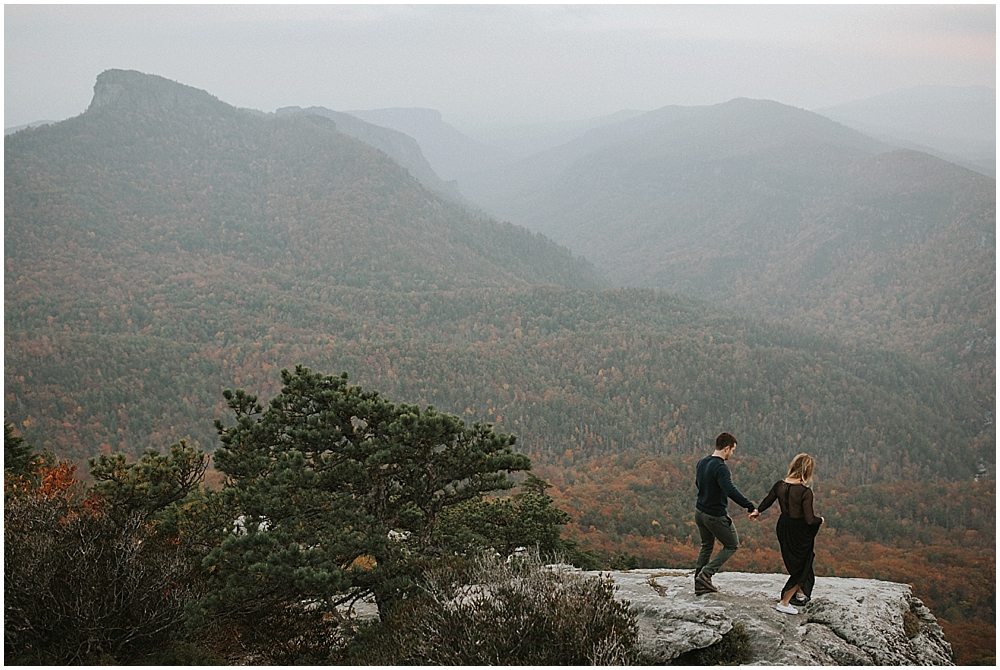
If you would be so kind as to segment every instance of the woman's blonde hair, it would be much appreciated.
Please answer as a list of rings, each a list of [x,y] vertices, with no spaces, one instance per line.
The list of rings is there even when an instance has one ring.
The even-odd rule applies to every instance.
[[[796,456],[792,460],[788,470],[787,478],[792,479],[798,479],[804,482],[808,481],[812,476],[815,462],[813,457],[805,453],[801,453]]]

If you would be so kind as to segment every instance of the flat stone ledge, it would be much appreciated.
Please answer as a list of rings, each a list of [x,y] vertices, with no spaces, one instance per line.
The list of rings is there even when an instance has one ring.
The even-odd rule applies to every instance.
[[[745,628],[751,639],[752,664],[767,665],[953,665],[953,652],[934,616],[912,593],[910,585],[875,580],[817,577],[812,601],[792,616],[774,610],[787,575],[722,572],[712,577],[720,592],[698,596],[694,594],[693,570],[665,569],[590,572],[585,574],[610,576],[618,587],[616,598],[629,601],[632,610],[637,614],[642,649],[659,662],[668,662],[686,652],[715,644],[738,622]],[[910,639],[904,631],[903,615],[908,612],[919,624],[919,631]]]

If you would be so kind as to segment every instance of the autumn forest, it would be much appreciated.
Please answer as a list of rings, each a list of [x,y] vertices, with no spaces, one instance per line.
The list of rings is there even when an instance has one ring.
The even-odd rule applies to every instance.
[[[995,199],[995,181],[944,163],[827,135],[826,191],[813,193],[798,157],[750,146],[740,169],[752,170],[770,155],[785,173],[786,201],[814,214],[797,245],[813,261],[781,267],[762,261],[733,283],[712,283],[726,252],[719,240],[731,222],[750,218],[703,183],[670,195],[669,229],[689,211],[708,239],[651,267],[639,235],[628,240],[635,254],[593,264],[563,247],[577,211],[567,205],[549,219],[551,239],[426,189],[384,153],[339,131],[331,119],[309,114],[264,115],[236,109],[201,91],[139,73],[112,71],[100,75],[93,105],[77,118],[9,135],[5,141],[5,255],[4,404],[6,419],[28,443],[78,465],[84,479],[87,458],[123,454],[133,462],[151,447],[164,453],[181,440],[210,454],[221,445],[214,421],[231,417],[224,389],[245,389],[266,403],[283,391],[282,371],[300,364],[377,390],[390,401],[435,409],[516,437],[513,450],[528,457],[554,505],[569,514],[561,536],[604,567],[692,567],[699,547],[693,520],[694,464],[723,429],[737,435],[741,449],[730,465],[738,488],[758,502],[800,451],[816,456],[815,500],[827,523],[817,540],[816,574],[908,582],[940,621],[960,663],[993,662],[995,642]],[[771,510],[754,523],[732,512],[744,543],[726,569],[783,573]],[[754,248],[762,252],[770,235],[786,238],[795,220],[755,227]],[[622,204],[597,187],[587,191],[593,211],[611,211]],[[547,186],[518,196],[511,208],[537,206]],[[928,201],[919,220],[906,194],[922,187]],[[663,159],[652,142],[629,141],[644,147],[641,166]],[[219,489],[226,475],[209,465],[204,486]],[[875,230],[882,213],[901,203],[885,229]],[[648,212],[636,210],[623,217],[649,227]],[[753,212],[792,211],[761,204],[759,183]],[[553,209],[573,184],[547,194]],[[866,147],[860,158],[839,142]],[[605,181],[594,162],[589,180]]]

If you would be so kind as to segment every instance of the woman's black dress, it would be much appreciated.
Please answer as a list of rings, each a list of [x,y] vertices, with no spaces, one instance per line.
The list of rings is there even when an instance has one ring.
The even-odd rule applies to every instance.
[[[798,585],[806,596],[811,597],[815,579],[813,570],[815,537],[823,521],[813,513],[813,493],[811,489],[801,484],[789,484],[783,481],[776,482],[758,508],[762,513],[777,500],[781,510],[776,530],[784,564],[790,576],[782,590],[782,594]]]

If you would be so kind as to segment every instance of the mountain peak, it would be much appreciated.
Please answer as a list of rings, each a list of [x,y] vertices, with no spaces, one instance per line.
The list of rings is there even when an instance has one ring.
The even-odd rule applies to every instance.
[[[111,108],[140,109],[146,110],[159,109],[181,109],[189,112],[218,114],[222,110],[231,111],[236,109],[205,91],[175,82],[159,76],[146,74],[133,70],[110,69],[103,72],[97,77],[94,89],[94,96],[87,111]]]

